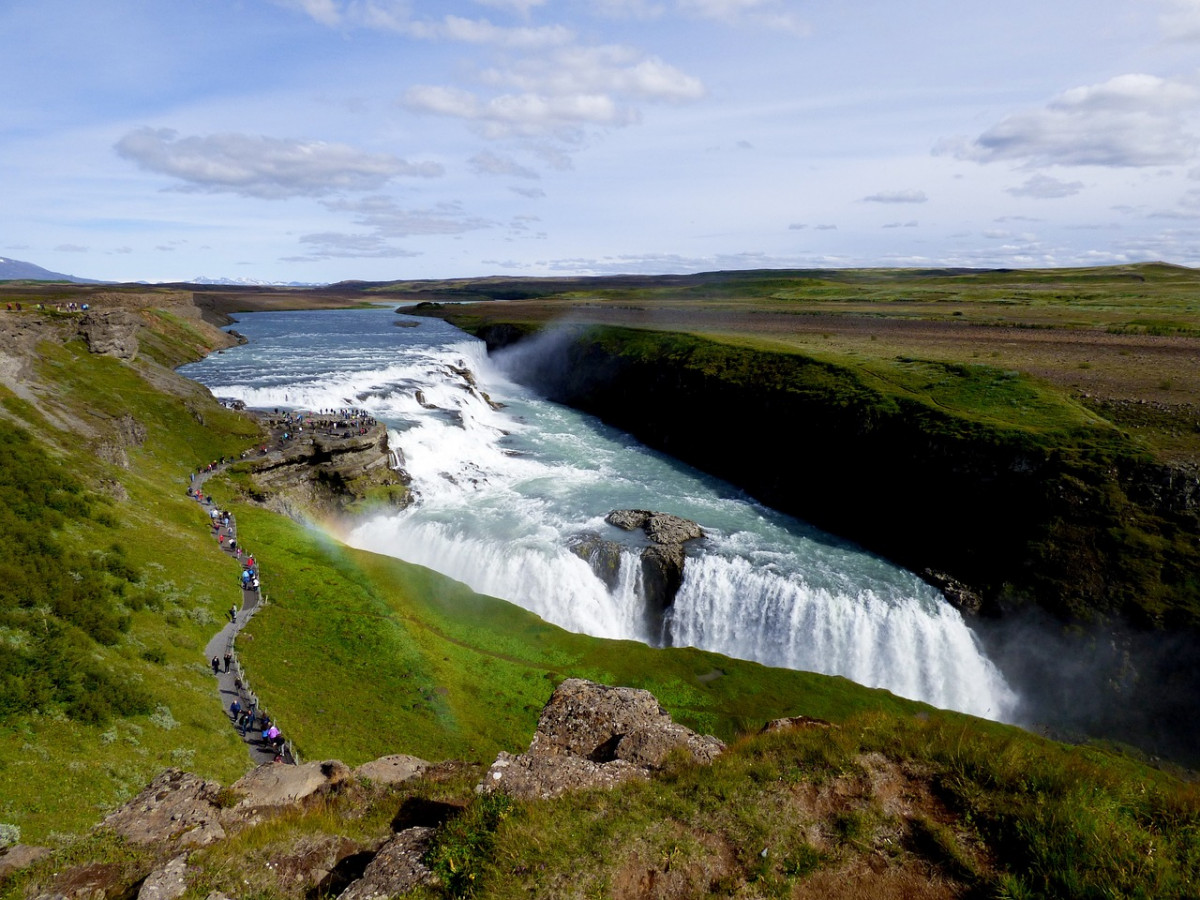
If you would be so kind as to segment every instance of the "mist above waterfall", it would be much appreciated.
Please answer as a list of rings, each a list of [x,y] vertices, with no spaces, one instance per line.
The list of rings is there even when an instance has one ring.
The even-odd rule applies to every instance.
[[[510,600],[565,628],[605,637],[653,642],[641,593],[638,538],[605,523],[606,513],[619,508],[655,509],[699,522],[707,537],[689,543],[682,584],[668,615],[672,640],[774,665],[840,675],[926,702],[997,719],[1011,719],[1017,700],[956,610],[916,576],[796,520],[756,504],[738,490],[641,446],[629,436],[517,385],[488,359],[481,344],[440,321],[422,319],[416,328],[390,328],[394,314],[382,311],[247,314],[236,326],[252,343],[206,360],[187,373],[221,395],[241,398],[252,407],[327,408],[354,403],[388,424],[416,488],[417,501],[405,511],[364,522],[346,537],[350,544],[435,568],[487,594]],[[624,545],[617,578],[606,584],[571,547],[589,533]],[[554,354],[542,346],[539,356],[510,355],[510,366],[553,365]],[[495,409],[482,394],[505,405]]]

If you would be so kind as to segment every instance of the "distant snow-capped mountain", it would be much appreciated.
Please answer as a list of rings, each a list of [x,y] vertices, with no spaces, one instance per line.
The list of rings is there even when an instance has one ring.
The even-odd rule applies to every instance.
[[[267,281],[248,278],[230,278],[226,277],[216,278],[205,276],[199,276],[192,279],[187,283],[204,285],[225,286],[270,287],[315,287],[324,286],[324,283]]]
[[[0,257],[0,280],[66,281],[76,283],[99,284],[104,282],[53,272],[31,263],[8,258]]]

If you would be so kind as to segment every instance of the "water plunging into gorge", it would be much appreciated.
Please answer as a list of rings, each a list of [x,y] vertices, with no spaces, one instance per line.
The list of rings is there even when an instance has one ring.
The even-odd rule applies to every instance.
[[[236,397],[256,408],[317,409],[358,406],[388,424],[391,444],[412,477],[416,500],[408,509],[360,523],[346,539],[355,546],[429,566],[486,593],[512,601],[567,629],[612,638],[690,645],[772,665],[840,675],[933,704],[996,719],[1010,719],[1017,700],[958,612],[915,575],[749,499],[734,487],[703,475],[576,411],[547,401],[505,377],[502,361],[488,359],[483,344],[440,320],[400,318],[389,310],[246,314],[236,326],[251,342],[181,369],[222,397]],[[646,612],[639,556],[645,537],[605,523],[609,511],[622,508],[651,509],[691,519],[703,526],[705,538],[688,543],[682,582],[662,624]],[[577,550],[580,540],[617,541],[621,546],[614,576],[603,581]]]

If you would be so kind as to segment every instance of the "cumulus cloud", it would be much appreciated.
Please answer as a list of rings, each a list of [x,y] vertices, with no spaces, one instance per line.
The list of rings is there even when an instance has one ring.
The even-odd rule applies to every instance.
[[[1076,195],[1084,188],[1084,184],[1078,181],[1066,182],[1050,176],[1039,174],[1029,178],[1022,185],[1006,189],[1007,192],[1015,196],[1039,199],[1055,199],[1068,197]]]
[[[527,187],[511,186],[510,191],[528,199],[540,199],[546,196],[545,191],[540,188],[534,187]]]
[[[1121,75],[1101,84],[1073,88],[1057,96],[1043,108],[1017,113],[1003,120],[972,141],[955,147],[943,144],[936,152],[950,151],[960,158],[984,162],[1011,160],[1036,165],[1093,165],[1119,167],[1141,167],[1186,163],[1195,157],[1200,145],[1190,125],[1200,100],[1200,93],[1193,84],[1146,74]]]
[[[182,137],[172,130],[145,128],[128,133],[114,146],[118,154],[148,171],[169,175],[185,183],[181,190],[216,193],[229,192],[257,198],[276,199],[297,196],[319,196],[335,192],[376,190],[396,177],[411,176],[429,178],[442,175],[442,167],[434,163],[412,163],[387,154],[368,154],[342,144],[231,134]]]
[[[929,199],[923,191],[917,190],[900,190],[880,192],[862,198],[863,202],[874,202],[890,204],[917,203],[925,203]]]
[[[481,84],[498,92],[489,94],[446,85],[415,85],[404,94],[399,103],[411,111],[458,118],[471,122],[488,138],[547,136],[578,143],[582,127],[621,127],[640,121],[639,102],[683,102],[703,97],[704,88],[700,80],[659,59],[627,47],[610,45],[591,47],[576,46],[557,48],[543,56],[528,55],[478,73]]]

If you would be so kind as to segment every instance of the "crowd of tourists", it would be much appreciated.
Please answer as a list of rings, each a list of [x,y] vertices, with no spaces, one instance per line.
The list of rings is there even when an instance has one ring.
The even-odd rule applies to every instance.
[[[210,664],[215,677],[233,674],[232,690],[233,698],[229,703],[227,711],[232,723],[245,741],[261,753],[267,753],[276,763],[295,762],[295,755],[278,726],[260,705],[258,699],[245,680],[234,649],[234,637],[256,608],[261,596],[258,563],[254,555],[239,544],[234,517],[229,511],[217,508],[212,498],[201,489],[206,478],[231,459],[222,458],[191,474],[188,495],[208,508],[212,532],[222,548],[241,564],[240,587],[243,592],[243,605],[233,604],[227,612],[230,630],[223,655],[213,655]]]

